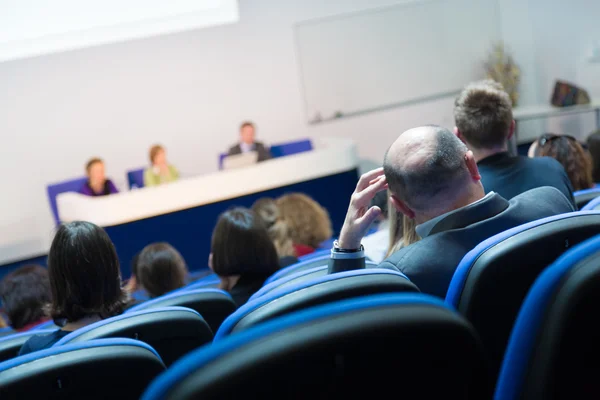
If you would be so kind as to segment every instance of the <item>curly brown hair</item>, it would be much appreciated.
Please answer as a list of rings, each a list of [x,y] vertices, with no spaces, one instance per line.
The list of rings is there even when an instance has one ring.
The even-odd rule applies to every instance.
[[[592,175],[593,164],[588,152],[586,152],[582,146],[575,138],[564,135],[544,135],[538,142],[539,156],[546,156],[554,158],[562,164],[572,184],[574,191],[577,191],[590,188],[594,186]]]
[[[289,234],[295,244],[301,244],[316,248],[324,241],[329,240],[332,235],[332,225],[327,211],[319,204],[307,195],[299,193],[293,193],[282,196],[276,201],[281,218],[285,222],[289,229]]]

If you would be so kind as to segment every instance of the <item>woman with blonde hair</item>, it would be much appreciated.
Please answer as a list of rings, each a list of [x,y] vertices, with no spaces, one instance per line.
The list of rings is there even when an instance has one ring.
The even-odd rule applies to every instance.
[[[164,147],[160,145],[153,145],[149,151],[149,155],[151,166],[144,171],[144,186],[154,186],[175,181],[179,178],[179,173],[173,165],[168,164],[166,157],[166,151]]]
[[[405,216],[404,214],[400,213],[393,207],[389,207],[388,212],[388,216],[390,223],[389,247],[385,258],[390,257],[395,252],[420,240],[421,239],[416,232],[416,224],[414,220]]]
[[[279,257],[280,266],[285,267],[298,262],[292,240],[289,234],[289,230],[285,222],[281,219],[277,205],[274,199],[265,197],[259,199],[252,205],[252,209],[262,221],[267,230],[270,237],[274,244]]]
[[[323,242],[330,239],[332,235],[332,230],[331,221],[327,212],[321,205],[307,195],[299,193],[291,193],[283,196],[276,200],[276,204],[278,208],[281,218],[286,224],[289,229],[289,234],[292,240],[297,257],[312,253]]]

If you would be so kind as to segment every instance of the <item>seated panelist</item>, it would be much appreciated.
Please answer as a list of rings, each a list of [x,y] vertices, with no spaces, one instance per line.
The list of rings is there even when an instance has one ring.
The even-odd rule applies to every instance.
[[[144,171],[144,186],[154,186],[175,181],[179,178],[179,173],[173,165],[169,165],[166,158],[166,150],[160,145],[155,145],[151,147],[149,155],[151,163],[151,166]]]
[[[257,162],[268,160],[272,158],[272,155],[269,148],[262,143],[255,140],[255,125],[251,122],[244,122],[240,127],[240,142],[229,149],[228,156],[236,155],[256,151],[258,154]]]
[[[102,196],[117,193],[119,192],[111,180],[106,178],[105,173],[105,168],[103,160],[99,158],[92,158],[86,165],[86,171],[88,178],[88,180],[79,191],[82,194],[89,196]]]

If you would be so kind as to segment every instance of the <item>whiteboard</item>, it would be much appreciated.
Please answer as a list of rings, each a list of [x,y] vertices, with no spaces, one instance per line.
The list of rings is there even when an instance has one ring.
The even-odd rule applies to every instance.
[[[298,23],[294,28],[308,121],[313,123],[411,103],[456,94],[466,83],[485,76],[483,64],[493,44],[501,39],[500,21],[496,0],[431,0],[406,2],[393,6]]]

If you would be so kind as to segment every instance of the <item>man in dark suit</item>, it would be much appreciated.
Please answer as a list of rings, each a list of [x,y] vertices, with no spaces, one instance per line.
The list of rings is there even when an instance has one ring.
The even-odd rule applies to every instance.
[[[228,155],[236,155],[252,151],[256,151],[258,154],[258,162],[264,161],[272,158],[272,154],[270,153],[270,149],[266,147],[263,143],[255,141],[255,125],[251,122],[244,122],[240,127],[240,142],[228,150]]]
[[[548,186],[557,188],[575,205],[572,185],[562,165],[551,157],[530,158],[522,156],[511,156],[508,152],[508,142],[515,132],[515,121],[513,120],[511,99],[500,84],[490,80],[486,80],[469,84],[456,99],[454,113],[456,126],[453,131],[468,147],[473,153],[481,175],[481,180],[486,193],[493,191],[508,199],[534,188]]]
[[[382,262],[379,267],[398,270],[404,273],[425,293],[445,297],[450,282],[456,268],[465,254],[485,239],[510,228],[538,219],[575,210],[563,193],[552,187],[537,188],[517,196],[509,201],[493,191],[485,195],[473,154],[450,130],[435,126],[426,126],[405,131],[392,145],[386,154],[383,167],[367,173],[361,177],[351,198],[349,209],[338,241],[334,244],[330,264],[330,272],[364,268],[364,252],[360,242],[374,220],[382,212],[377,206],[369,207],[370,202],[377,192],[390,188],[390,202],[399,212],[416,221],[416,231],[422,239],[418,242],[401,249]]]

